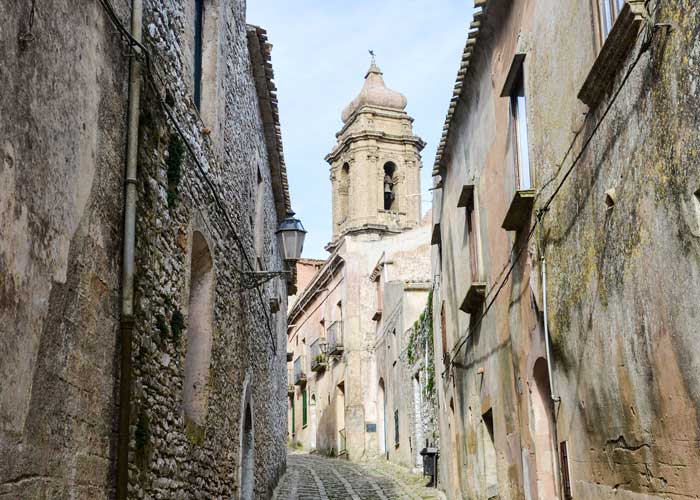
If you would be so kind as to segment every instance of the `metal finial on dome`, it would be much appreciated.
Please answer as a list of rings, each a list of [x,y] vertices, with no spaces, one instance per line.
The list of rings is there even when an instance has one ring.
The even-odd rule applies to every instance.
[[[406,108],[406,98],[400,93],[386,87],[382,77],[382,72],[376,64],[376,60],[374,51],[370,49],[369,53],[371,56],[371,64],[365,76],[365,82],[362,89],[359,94],[343,111],[341,117],[343,122],[347,122],[354,112],[364,106],[368,105],[387,108],[400,111]]]

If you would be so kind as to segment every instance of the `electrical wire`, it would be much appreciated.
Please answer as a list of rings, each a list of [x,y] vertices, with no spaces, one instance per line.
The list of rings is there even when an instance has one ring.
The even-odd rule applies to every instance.
[[[177,132],[199,171],[199,176],[207,185],[217,207],[221,212],[234,240],[237,245],[246,265],[252,271],[256,271],[237,232],[234,224],[228,212],[225,208],[218,194],[215,184],[209,177],[172,111],[163,97],[156,83],[151,64],[151,55],[148,49],[140,42],[133,37],[114,10],[110,0],[97,0],[102,6],[113,25],[118,30],[124,41],[131,49],[138,48],[132,56],[141,58],[145,61],[147,79],[157,99],[160,106]],[[274,354],[277,354],[277,343],[270,322],[270,318],[264,300],[260,286],[254,287],[262,307]],[[242,275],[244,271],[233,265],[234,270]],[[161,85],[167,89],[166,83],[158,76]]]
[[[526,238],[523,242],[509,265],[504,266],[507,272],[498,286],[491,287],[486,295],[486,299],[495,289],[495,294],[488,303],[475,323],[452,350],[450,356],[450,364],[454,364],[454,359],[468,340],[480,325],[504,287],[520,257],[535,233],[537,226],[542,224],[543,219],[553,201],[580,160],[615,103],[641,58],[651,46],[656,27],[647,23],[645,30],[645,38],[636,57],[628,69],[623,79],[611,98],[603,113],[562,178],[550,196],[537,212],[536,218]],[[560,163],[559,170],[572,150],[580,132],[579,130]],[[496,283],[501,279],[497,278]]]

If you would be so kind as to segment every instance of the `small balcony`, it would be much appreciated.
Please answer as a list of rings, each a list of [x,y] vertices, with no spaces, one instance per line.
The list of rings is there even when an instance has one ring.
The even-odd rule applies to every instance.
[[[307,377],[305,371],[304,356],[298,356],[294,362],[294,378],[293,378],[295,386],[306,386]]]
[[[327,329],[327,337],[328,349],[327,351],[328,355],[341,355],[344,349],[343,334],[343,326],[342,321],[333,321]]]
[[[310,345],[311,365],[311,371],[316,372],[321,372],[325,370],[327,366],[327,360],[325,352],[325,339],[318,338]]]

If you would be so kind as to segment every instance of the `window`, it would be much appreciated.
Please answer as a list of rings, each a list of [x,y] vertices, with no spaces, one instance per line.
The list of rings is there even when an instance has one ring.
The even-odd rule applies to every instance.
[[[254,245],[259,269],[262,269],[262,264],[264,236],[264,183],[259,167],[257,173],[257,180],[255,206],[254,235]]]
[[[394,177],[396,166],[393,162],[387,162],[384,166],[384,178],[383,182],[384,202],[384,210],[391,210],[395,209],[394,204],[395,206],[395,179]]]
[[[625,3],[625,0],[597,0],[598,4],[599,14],[600,30],[602,39],[601,42],[605,40],[610,32]]]
[[[203,35],[204,13],[204,0],[195,0],[194,27],[194,102],[197,109],[201,111],[201,93],[202,71]]]
[[[218,0],[194,0],[193,31],[193,97],[194,103],[204,123],[211,127],[216,126],[216,113],[217,91],[216,79],[217,71],[218,37]]]
[[[350,166],[348,163],[344,163],[341,168],[339,180],[338,192],[339,200],[339,216],[338,223],[341,224],[346,221],[349,216],[350,183]]]
[[[482,447],[484,470],[484,476],[486,493],[489,498],[498,494],[497,463],[495,444],[493,415],[492,410],[488,410],[482,417]]]
[[[204,236],[200,232],[195,231],[192,239],[190,285],[187,338],[187,349],[185,359],[185,376],[183,388],[183,402],[186,419],[197,425],[204,425],[206,419],[210,360],[212,343],[213,321],[214,287],[214,273],[212,256]]]
[[[467,233],[469,252],[470,277],[472,282],[478,281],[477,277],[478,275],[478,261],[476,233],[475,214],[473,196],[472,198],[466,207],[466,217]]]
[[[400,441],[399,428],[399,411],[395,410],[394,414],[395,434],[395,446],[398,446]]]
[[[517,190],[526,190],[531,188],[531,182],[528,143],[527,112],[524,83],[523,66],[520,65],[515,76],[510,95],[510,102],[514,160],[515,158],[515,173]]]
[[[440,316],[440,323],[441,333],[442,349],[443,359],[445,359],[448,351],[446,329],[445,309],[444,300],[441,305]]]
[[[307,425],[307,392],[305,389],[302,393],[302,427],[306,427]]]

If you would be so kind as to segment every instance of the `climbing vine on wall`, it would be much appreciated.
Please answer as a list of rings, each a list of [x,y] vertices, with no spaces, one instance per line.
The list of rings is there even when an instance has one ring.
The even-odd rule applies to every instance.
[[[423,388],[425,396],[432,399],[434,396],[434,377],[435,371],[433,353],[433,326],[432,303],[432,290],[428,295],[426,306],[419,318],[414,324],[410,335],[406,352],[407,360],[409,365],[414,366],[424,373],[424,381]]]

